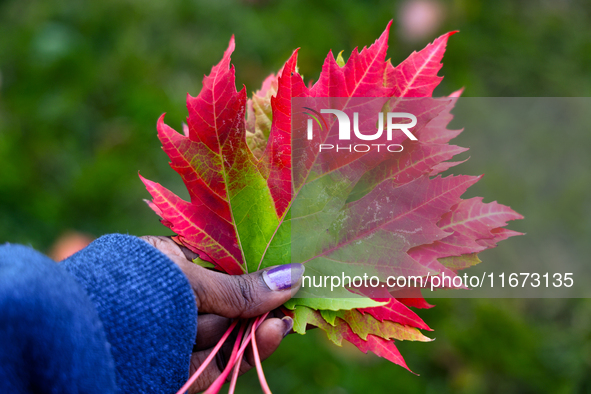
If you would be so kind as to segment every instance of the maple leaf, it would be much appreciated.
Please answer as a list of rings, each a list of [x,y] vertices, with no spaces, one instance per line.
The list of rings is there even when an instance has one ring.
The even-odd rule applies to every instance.
[[[481,177],[462,175],[442,177],[438,174],[460,163],[448,161],[468,149],[447,143],[462,131],[447,129],[454,104],[461,90],[440,101],[430,98],[441,77],[437,76],[448,39],[454,32],[443,35],[396,67],[386,60],[389,26],[370,48],[354,49],[347,61],[329,51],[317,82],[307,87],[298,71],[296,50],[277,74],[268,77],[248,101],[245,88],[236,91],[234,69],[230,62],[234,37],[220,62],[203,81],[203,88],[197,97],[187,96],[188,118],[184,134],[178,133],[158,119],[158,136],[174,170],[179,173],[189,192],[190,201],[185,201],[157,183],[141,178],[153,198],[149,205],[176,234],[175,240],[199,254],[200,258],[229,274],[240,274],[279,264],[304,262],[307,273],[321,277],[339,272],[355,273],[372,268],[378,277],[406,275],[424,276],[440,273],[455,276],[457,271],[481,262],[476,254],[517,233],[504,228],[508,221],[523,217],[497,202],[485,204],[481,198],[462,200],[461,195]],[[339,285],[333,298],[295,298],[286,304],[286,313],[294,317],[296,331],[304,334],[307,323],[320,327],[336,345],[346,339],[364,352],[372,352],[408,369],[393,340],[429,340],[418,329],[431,329],[410,307],[430,308],[415,287],[401,293],[391,293],[385,288],[353,290]],[[390,142],[405,145],[401,153],[321,153],[317,145],[332,141],[338,123],[333,119],[323,119],[325,127],[310,141],[300,137],[305,130],[302,109],[308,103],[349,113],[362,107],[375,113],[383,108],[414,113],[417,123],[414,141],[401,132]],[[376,128],[373,119],[362,120],[358,128]],[[359,293],[370,298],[355,298]],[[383,210],[376,216],[376,207]]]
[[[337,319],[334,325],[329,324],[322,316],[320,312],[311,309],[306,307],[301,307],[299,313],[294,316],[294,331],[301,333],[306,333],[306,325],[311,324],[320,328],[327,333],[328,338],[334,343],[341,346],[343,340],[346,340],[354,345],[363,352],[366,353],[370,350],[375,354],[403,367],[410,371],[402,356],[396,347],[392,339],[385,339],[370,333],[367,334],[367,339],[362,339],[358,334],[354,333],[352,329],[348,323],[341,319]]]
[[[188,126],[188,135],[180,135],[166,125],[161,117],[158,123],[158,134],[164,150],[171,159],[171,167],[180,174],[191,196],[191,202],[185,202],[161,186],[142,178],[153,198],[155,210],[177,235],[177,240],[226,272],[232,274],[240,274],[256,267],[249,263],[260,259],[279,221],[270,189],[267,185],[267,180],[257,165],[257,160],[248,147],[245,136],[246,88],[237,93],[235,86],[234,68],[230,66],[230,56],[235,47],[233,38],[222,60],[203,81],[203,89],[197,97],[188,96],[187,105],[189,109]]]

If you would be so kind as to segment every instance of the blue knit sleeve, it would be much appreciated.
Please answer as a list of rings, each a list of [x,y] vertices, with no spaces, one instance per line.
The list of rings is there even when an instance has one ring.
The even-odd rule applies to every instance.
[[[7,244],[0,246],[0,393],[52,393],[69,394],[92,393],[115,394],[115,368],[103,327],[94,305],[82,286],[54,261],[34,250],[24,246]]]
[[[113,234],[101,237],[84,249],[59,264],[69,272],[85,290],[95,306],[103,326],[115,365],[118,393],[175,393],[188,378],[190,358],[197,331],[197,309],[193,292],[185,275],[169,258],[143,240],[133,236]]]

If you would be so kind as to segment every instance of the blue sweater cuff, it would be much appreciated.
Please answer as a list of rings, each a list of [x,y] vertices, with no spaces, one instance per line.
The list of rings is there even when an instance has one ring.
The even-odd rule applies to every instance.
[[[127,235],[114,234],[101,237],[84,249],[61,263],[64,268],[71,273],[84,288],[95,305],[104,327],[116,368],[116,379],[119,392],[176,392],[188,378],[190,358],[197,331],[197,310],[193,292],[187,279],[178,266],[162,253],[141,239]]]

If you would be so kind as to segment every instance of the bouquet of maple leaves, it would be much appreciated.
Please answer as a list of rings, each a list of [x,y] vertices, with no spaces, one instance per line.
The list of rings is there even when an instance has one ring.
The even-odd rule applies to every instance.
[[[276,265],[302,261],[292,261],[290,238],[291,225],[298,219],[292,211],[293,203],[311,181],[292,182],[292,98],[350,97],[429,98],[443,77],[437,76],[448,39],[454,32],[444,34],[421,51],[413,53],[396,68],[386,59],[388,28],[372,46],[353,51],[347,62],[329,52],[317,82],[306,85],[297,69],[297,49],[277,74],[269,76],[251,99],[247,99],[246,88],[236,91],[234,67],[229,63],[234,47],[233,37],[221,61],[203,81],[203,88],[197,97],[187,96],[188,117],[183,135],[164,124],[164,114],[157,122],[158,136],[174,170],[180,174],[189,192],[190,201],[185,201],[157,183],[141,178],[153,198],[149,205],[161,218],[162,223],[176,233],[175,241],[199,254],[199,262],[231,275],[238,275]],[[521,215],[498,203],[483,203],[480,197],[463,200],[459,197],[481,177],[463,175],[442,177],[436,175],[460,163],[447,161],[468,149],[448,144],[462,130],[448,130],[453,105],[452,101],[438,109],[425,126],[415,131],[418,140],[406,145],[403,151],[387,157],[352,180],[352,184],[335,199],[336,212],[352,214],[376,193],[387,193],[393,205],[389,215],[357,238],[370,237],[381,226],[392,228],[393,236],[403,234],[406,246],[389,257],[395,274],[401,260],[428,271],[455,276],[457,271],[479,263],[477,252],[496,246],[497,242],[520,233],[504,228],[509,220],[522,219]],[[320,327],[337,346],[347,340],[365,353],[370,351],[410,370],[395,345],[395,340],[430,341],[418,329],[431,330],[411,308],[431,308],[417,289],[406,291],[402,297],[390,294],[387,288],[364,298],[293,298],[285,306],[285,313],[294,318],[294,331],[304,334],[308,324]],[[260,366],[254,333],[266,315],[248,321],[234,322],[209,357],[210,361],[234,328],[240,327],[229,365],[206,392],[216,394],[232,372],[230,392],[234,389],[242,355],[247,345],[251,343],[263,391],[270,392]],[[307,262],[346,246],[347,239],[335,239],[329,251],[321,248]],[[207,360],[179,392],[184,392],[207,365]],[[314,166],[317,156],[307,161],[308,170]],[[358,155],[345,165],[352,165],[364,155]],[[448,97],[459,98],[460,90]],[[417,227],[425,230],[416,235]]]

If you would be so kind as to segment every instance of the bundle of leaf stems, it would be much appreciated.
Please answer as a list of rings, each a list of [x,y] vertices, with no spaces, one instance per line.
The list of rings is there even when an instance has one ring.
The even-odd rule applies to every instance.
[[[239,330],[232,351],[230,358],[225,368],[215,381],[211,384],[204,394],[215,394],[219,392],[226,381],[231,371],[233,371],[228,392],[230,394],[234,393],[242,359],[247,346],[251,343],[255,363],[262,390],[266,394],[272,394],[265,379],[255,337],[255,333],[262,322],[266,319],[268,312],[255,318],[247,319],[238,319],[233,321],[212,351],[206,359],[177,393],[178,394],[185,394],[189,388],[199,377],[213,359],[218,353],[236,326],[240,323]]]

